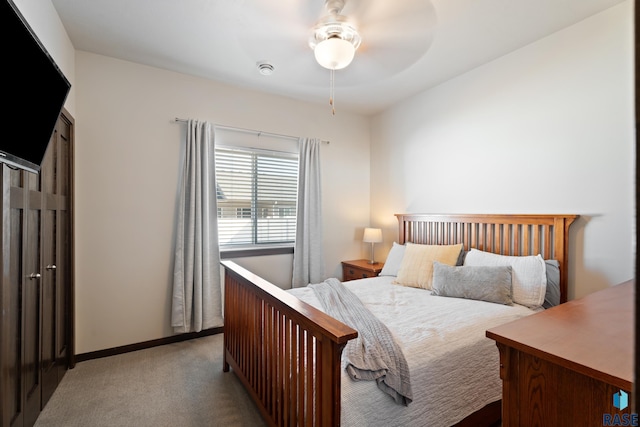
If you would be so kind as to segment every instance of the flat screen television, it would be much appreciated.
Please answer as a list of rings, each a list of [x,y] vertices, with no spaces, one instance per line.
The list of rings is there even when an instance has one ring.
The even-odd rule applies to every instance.
[[[39,172],[43,158],[70,89],[71,85],[15,5],[12,0],[0,0],[0,25],[6,38],[3,44],[3,80],[6,84],[2,96],[5,109],[3,130],[0,135],[0,161],[9,165],[34,172]]]

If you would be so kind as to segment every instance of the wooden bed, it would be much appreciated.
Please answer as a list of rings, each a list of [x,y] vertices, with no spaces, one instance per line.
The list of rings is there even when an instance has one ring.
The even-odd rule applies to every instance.
[[[339,426],[341,419],[341,353],[347,342],[357,336],[358,332],[230,261],[223,261],[225,279],[224,372],[232,368],[252,397],[269,425],[286,426]],[[540,254],[545,259],[556,259],[560,267],[560,301],[567,302],[568,229],[577,215],[531,215],[459,214],[442,215],[422,214],[396,214],[399,224],[398,243],[437,244],[462,244],[467,251],[473,248],[498,254],[519,256]],[[500,420],[500,402],[498,401],[469,416],[458,425],[491,426]]]

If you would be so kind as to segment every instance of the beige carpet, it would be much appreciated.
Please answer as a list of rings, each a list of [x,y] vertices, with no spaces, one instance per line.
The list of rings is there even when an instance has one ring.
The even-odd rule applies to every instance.
[[[59,386],[36,422],[36,427],[126,427],[133,426],[148,427],[253,426],[265,426],[258,410],[233,372],[223,373],[222,368],[222,347],[223,335],[215,335],[115,356],[78,363],[74,369],[68,371]]]

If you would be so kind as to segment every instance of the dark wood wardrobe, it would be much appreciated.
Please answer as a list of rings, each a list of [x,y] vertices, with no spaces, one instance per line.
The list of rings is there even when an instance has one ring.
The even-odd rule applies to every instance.
[[[39,174],[12,168],[0,162],[2,223],[0,234],[2,261],[0,269],[0,427],[24,427],[33,425],[69,367],[73,366],[73,292],[73,142],[74,120],[64,109],[60,116],[45,155]]]

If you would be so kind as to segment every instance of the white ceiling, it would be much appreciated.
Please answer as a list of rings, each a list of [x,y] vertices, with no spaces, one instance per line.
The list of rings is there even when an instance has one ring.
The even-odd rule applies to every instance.
[[[206,78],[242,87],[328,105],[329,87],[329,71],[316,64],[307,42],[311,29],[324,13],[324,0],[52,0],[75,48],[112,57]],[[356,26],[363,39],[352,65],[335,73],[336,110],[344,109],[369,114],[381,111],[398,101],[436,85],[624,1],[618,0],[348,0],[343,12]],[[257,72],[258,61],[270,61],[276,70],[270,77]]]

